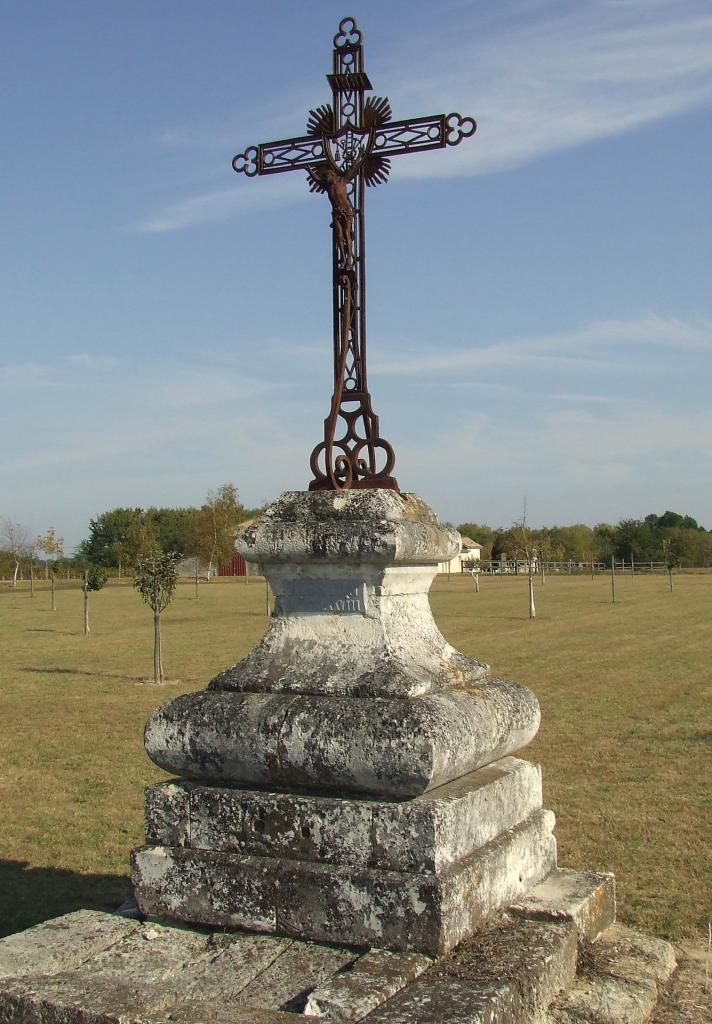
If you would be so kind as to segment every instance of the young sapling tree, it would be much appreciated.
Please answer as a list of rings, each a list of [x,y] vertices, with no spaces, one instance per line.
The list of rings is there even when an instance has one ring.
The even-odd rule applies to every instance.
[[[672,594],[673,591],[673,583],[672,572],[675,562],[675,558],[673,548],[673,543],[670,538],[662,539],[662,547],[664,562],[668,574],[669,584],[669,589]]]
[[[55,591],[55,579],[59,572],[60,560],[63,556],[63,538],[56,536],[54,528],[50,527],[45,535],[37,536],[36,545],[45,555],[45,568],[46,578],[50,578],[51,592],[51,609],[56,612]]]
[[[10,519],[5,519],[2,524],[2,528],[0,532],[0,539],[10,554],[14,563],[13,588],[16,587],[22,559],[26,557],[31,544],[29,530],[23,525]]]
[[[154,682],[158,684],[164,681],[161,634],[161,614],[170,604],[174,597],[178,579],[178,568],[179,556],[174,553],[164,553],[159,550],[138,560],[134,568],[134,586],[145,603],[152,609],[154,621]]]
[[[89,618],[89,593],[101,590],[105,584],[107,579],[107,572],[103,567],[90,565],[84,570],[82,587],[84,598],[83,602],[84,608],[84,634],[87,635],[91,632]]]
[[[536,618],[536,611],[534,597],[534,586],[533,579],[536,562],[536,552],[533,535],[526,522],[527,512],[527,501],[524,497],[522,518],[513,524],[516,532],[516,538],[520,551],[524,555],[528,579],[529,618]]]

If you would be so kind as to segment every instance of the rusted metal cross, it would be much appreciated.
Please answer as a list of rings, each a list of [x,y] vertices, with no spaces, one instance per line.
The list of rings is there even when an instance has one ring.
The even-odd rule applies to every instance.
[[[332,211],[334,388],[329,414],[324,423],[324,439],[313,450],[310,461],[313,477],[308,489],[399,488],[393,474],[395,456],[391,445],[381,437],[367,384],[366,355],[364,216],[365,186],[375,186],[388,180],[391,156],[453,146],[476,131],[475,119],[454,113],[392,121],[389,101],[385,98],[364,96],[373,89],[363,66],[362,36],[353,17],[344,18],[334,39],[333,72],[327,76],[332,92],[332,103],[310,110],[306,135],[251,147],[233,159],[233,169],[250,177],[306,169],[310,191],[328,195]],[[341,420],[343,433],[337,437]]]

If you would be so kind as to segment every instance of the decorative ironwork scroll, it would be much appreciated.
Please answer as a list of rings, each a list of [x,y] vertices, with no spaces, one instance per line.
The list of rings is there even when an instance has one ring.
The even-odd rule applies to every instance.
[[[332,90],[332,102],[309,111],[306,135],[250,147],[233,159],[233,169],[250,177],[294,170],[306,170],[310,191],[328,196],[332,212],[334,389],[329,414],[324,423],[324,439],[313,450],[310,461],[313,477],[308,489],[399,488],[392,473],[396,459],[391,445],[380,436],[378,418],[373,410],[366,376],[366,337],[364,225],[365,189],[388,181],[391,156],[453,146],[475,133],[475,120],[455,113],[393,121],[388,99],[364,95],[373,89],[363,66],[362,34],[351,16],[341,20],[334,42],[332,73],[326,76]]]

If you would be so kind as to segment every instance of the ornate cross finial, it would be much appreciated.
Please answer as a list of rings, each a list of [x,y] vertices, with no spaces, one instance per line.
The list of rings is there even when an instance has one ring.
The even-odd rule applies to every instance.
[[[310,110],[306,135],[249,148],[233,159],[233,169],[250,177],[301,169],[307,171],[310,191],[328,195],[332,211],[334,382],[330,411],[324,425],[324,439],[313,450],[310,461],[313,477],[308,489],[399,488],[392,474],[396,459],[390,444],[381,437],[367,384],[366,351],[364,220],[365,186],[372,187],[387,181],[392,156],[455,145],[476,131],[475,119],[454,113],[393,121],[388,99],[364,96],[373,89],[363,66],[362,34],[352,16],[341,20],[334,42],[333,72],[326,76],[332,91],[332,103]],[[343,432],[337,437],[340,420]]]

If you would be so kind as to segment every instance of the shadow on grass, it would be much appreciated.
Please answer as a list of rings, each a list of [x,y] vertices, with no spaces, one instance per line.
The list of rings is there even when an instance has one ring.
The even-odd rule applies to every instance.
[[[24,930],[45,920],[81,909],[113,911],[131,894],[129,876],[90,874],[82,874],[66,870],[43,867],[32,867],[26,862],[0,859],[0,937]]]
[[[63,667],[39,667],[25,666],[19,671],[30,674],[81,676],[93,679],[101,679],[118,680],[143,686],[160,687],[180,685],[195,686],[200,686],[201,680],[197,677],[192,676],[180,677],[165,677],[162,683],[156,683],[152,676],[144,675],[137,676],[118,672],[94,671]]]
[[[50,627],[44,628],[35,628],[27,627],[22,631],[26,632],[41,633],[49,633],[61,636],[82,636],[82,630],[70,630],[58,629]]]
[[[77,668],[57,667],[37,667],[27,666],[19,670],[25,673],[55,675],[60,675],[83,676],[93,678],[103,678],[124,680],[132,682],[146,682],[145,676],[135,676],[124,673],[100,671],[92,670],[94,671],[82,670]]]

